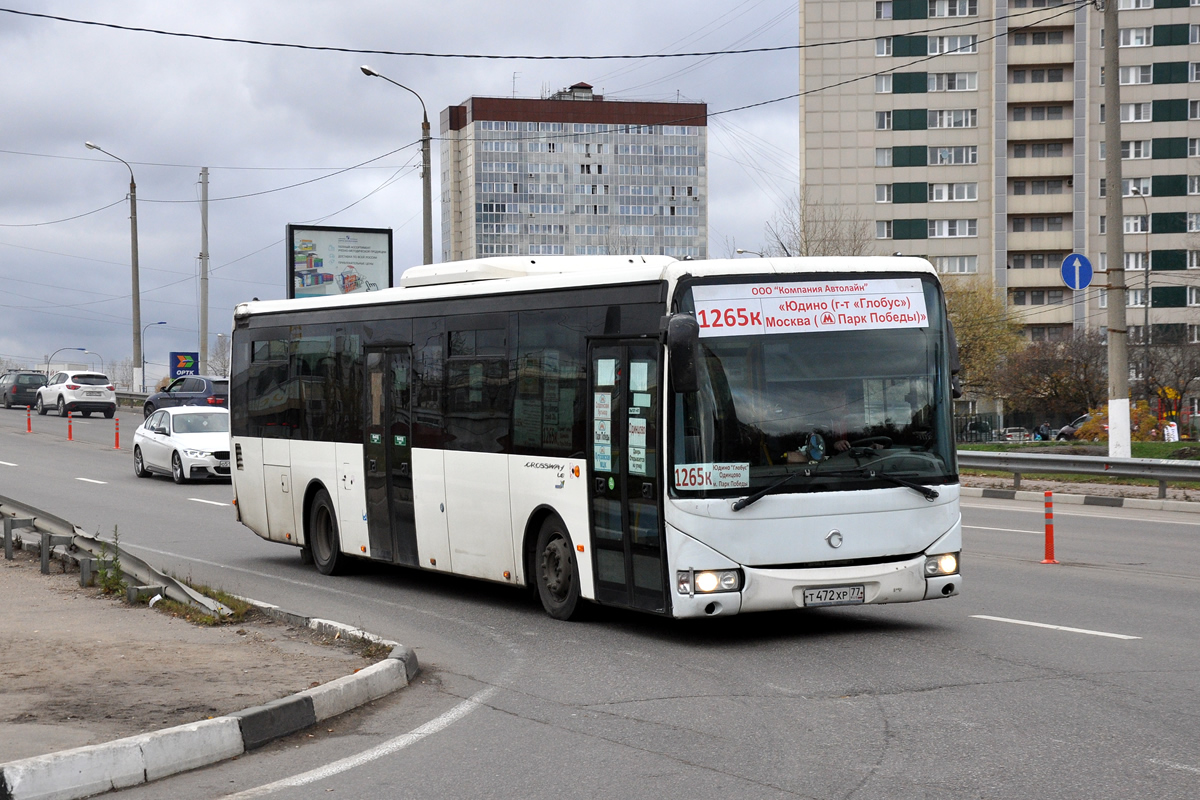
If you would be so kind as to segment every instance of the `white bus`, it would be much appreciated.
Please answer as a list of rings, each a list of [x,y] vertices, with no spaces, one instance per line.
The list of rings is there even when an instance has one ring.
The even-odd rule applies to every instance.
[[[230,396],[236,506],[239,520],[263,538],[296,546],[323,574],[337,573],[356,557],[532,588],[552,617],[569,619],[586,601],[680,618],[808,607],[917,601],[952,596],[960,591],[961,520],[950,402],[957,360],[939,280],[927,261],[916,258],[812,258],[679,261],[666,257],[489,258],[411,268],[394,289],[338,297],[249,302],[235,309]]]

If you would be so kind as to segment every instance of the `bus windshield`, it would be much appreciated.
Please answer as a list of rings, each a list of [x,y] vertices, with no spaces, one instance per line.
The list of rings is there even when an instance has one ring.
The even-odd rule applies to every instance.
[[[939,287],[933,277],[839,279],[836,285],[827,280],[783,282],[772,278],[757,284],[691,285],[681,295],[677,310],[696,314],[699,325],[699,392],[674,393],[671,425],[673,493],[676,497],[741,496],[770,487],[779,492],[814,492],[944,483],[957,481],[952,441],[945,326]]]

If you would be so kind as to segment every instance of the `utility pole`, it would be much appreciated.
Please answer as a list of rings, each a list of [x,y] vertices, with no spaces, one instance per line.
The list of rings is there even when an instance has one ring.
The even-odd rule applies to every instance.
[[[201,170],[201,238],[200,261],[200,299],[199,340],[199,374],[208,374],[208,256],[208,168],[204,166]]]
[[[1103,58],[1105,79],[1104,92],[1105,108],[1106,244],[1108,300],[1107,329],[1109,400],[1108,413],[1109,456],[1115,458],[1131,458],[1126,303],[1123,238],[1124,234],[1123,216],[1120,109],[1119,52],[1119,26],[1117,0],[1104,0]]]

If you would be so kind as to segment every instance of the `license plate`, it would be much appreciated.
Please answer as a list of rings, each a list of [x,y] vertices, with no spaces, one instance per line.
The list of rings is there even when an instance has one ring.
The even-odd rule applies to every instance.
[[[839,605],[864,604],[865,600],[865,590],[863,585],[852,585],[854,586],[830,587],[815,589],[806,589],[803,596],[805,607],[811,607]]]
[[[97,391],[87,391],[84,395],[91,397],[97,397],[101,396],[101,393]]]
[[[231,463],[227,460],[217,461],[217,468],[224,469],[228,469]]]

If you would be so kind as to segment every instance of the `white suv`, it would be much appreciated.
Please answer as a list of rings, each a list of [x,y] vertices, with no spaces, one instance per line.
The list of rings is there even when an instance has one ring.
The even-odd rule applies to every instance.
[[[115,389],[108,377],[101,373],[80,371],[55,373],[46,384],[38,389],[36,400],[36,409],[39,415],[44,415],[53,408],[63,418],[70,412],[79,412],[86,418],[93,412],[103,412],[106,418],[113,418],[117,407]]]

